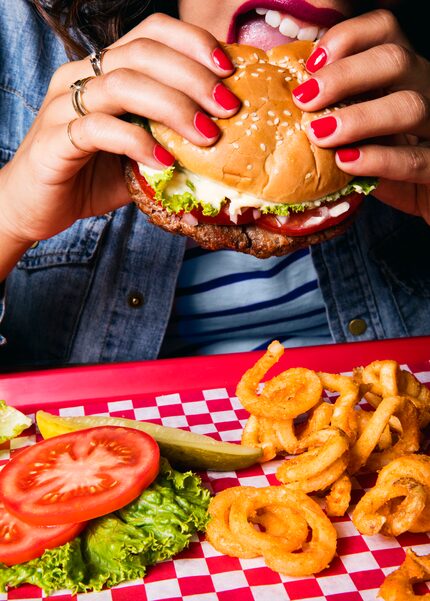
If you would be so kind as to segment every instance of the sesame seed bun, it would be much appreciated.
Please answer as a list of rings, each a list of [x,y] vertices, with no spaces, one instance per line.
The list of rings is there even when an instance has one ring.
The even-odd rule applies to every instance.
[[[231,119],[218,119],[216,123],[223,133],[220,139],[212,148],[203,148],[184,141],[183,137],[160,123],[151,123],[151,129],[155,138],[173,153],[181,165],[193,172],[264,200],[280,203],[298,203],[315,200],[344,187],[354,177],[338,169],[333,150],[319,148],[310,142],[304,130],[309,122],[318,115],[303,112],[293,103],[291,91],[309,77],[305,68],[305,61],[312,51],[313,42],[297,41],[265,52],[252,47],[234,44],[224,46],[237,68],[234,74],[223,81],[242,102],[241,110]]]

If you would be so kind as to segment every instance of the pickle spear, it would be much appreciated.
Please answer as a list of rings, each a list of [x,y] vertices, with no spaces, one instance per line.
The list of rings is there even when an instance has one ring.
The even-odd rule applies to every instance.
[[[230,443],[218,441],[208,436],[195,433],[184,430],[151,423],[116,417],[95,416],[61,417],[41,410],[36,413],[36,423],[44,439],[49,438],[72,431],[100,426],[110,425],[128,427],[142,430],[154,438],[159,445],[161,455],[168,459],[174,466],[188,469],[201,470],[226,471],[242,469],[257,463],[261,456],[261,449]]]

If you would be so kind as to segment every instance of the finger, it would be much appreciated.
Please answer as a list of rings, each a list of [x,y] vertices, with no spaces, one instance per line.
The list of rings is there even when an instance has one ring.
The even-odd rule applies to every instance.
[[[212,115],[222,118],[228,118],[240,108],[240,101],[226,88],[220,82],[219,77],[205,66],[193,59],[157,41],[146,38],[137,38],[129,43],[114,49],[106,55],[103,72],[108,73],[124,66],[143,74],[154,80],[179,90],[191,97]]]
[[[139,38],[147,38],[158,41],[207,67],[219,76],[224,77],[230,74],[234,70],[234,66],[228,56],[220,47],[216,38],[206,30],[194,25],[173,18],[162,13],[156,13],[151,15],[119,40],[112,45],[113,48],[122,45]]]
[[[219,45],[218,41],[208,32],[198,27],[178,20],[163,14],[153,14],[113,44],[108,47],[109,51],[103,55],[102,68],[104,73],[123,67],[127,67],[129,60],[138,60],[140,57],[130,57],[130,53],[127,54],[127,62],[123,62],[124,51],[118,52],[116,51],[129,44],[131,48],[137,48],[132,43],[144,39],[162,44],[195,62],[204,66],[217,76],[221,78],[229,76],[235,69],[234,65],[226,53]],[[87,56],[85,59],[68,63],[60,67],[56,72],[51,83],[50,90],[51,95],[63,93],[72,82],[95,74]],[[170,66],[174,71],[174,62]]]
[[[356,55],[341,59],[327,66],[316,75],[309,79],[293,90],[293,95],[297,105],[309,111],[319,110],[343,100],[373,90],[384,88],[394,89],[398,88],[418,90],[422,89],[429,74],[429,66],[415,54],[404,48],[393,44],[385,44],[365,51]]]
[[[326,65],[345,57],[350,56],[379,45],[390,43],[411,49],[409,42],[402,32],[397,20],[391,12],[381,9],[364,14],[342,22],[330,28],[320,40],[317,47],[307,61],[306,66],[309,72],[314,73]]]
[[[351,144],[366,139],[404,133],[412,134],[420,138],[430,138],[430,109],[429,102],[424,96],[412,91],[400,91],[378,99],[351,105],[337,110],[311,122],[307,131],[312,142],[322,147],[337,147]]]
[[[202,112],[198,104],[183,92],[167,86],[137,72],[126,69],[119,69],[101,77],[94,78],[88,83],[82,96],[85,107],[89,113],[106,113],[112,115],[122,115],[126,113],[134,113],[165,124],[195,144],[202,146],[207,146],[215,142],[219,136],[220,132],[215,122]],[[73,118],[75,115],[69,93],[53,100],[44,119],[58,122]]]
[[[67,124],[59,124],[50,128],[46,128],[36,137],[32,146],[32,152],[36,153],[33,162],[37,165],[41,175],[51,184],[62,183],[67,177],[72,177],[90,160],[94,152],[103,151],[119,155],[125,155],[156,169],[164,168],[173,164],[174,158],[168,151],[159,145],[145,129],[102,113],[95,113],[75,120],[70,124],[69,133]],[[41,148],[45,149],[43,153],[39,152]]]
[[[418,146],[402,146],[392,147],[376,145],[363,146],[340,149],[336,152],[336,164],[344,171],[353,175],[374,176],[401,182],[425,183],[430,183],[430,148]]]

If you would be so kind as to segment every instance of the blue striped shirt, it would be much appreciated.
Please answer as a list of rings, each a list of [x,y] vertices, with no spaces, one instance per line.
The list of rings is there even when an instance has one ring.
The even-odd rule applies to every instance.
[[[263,349],[274,339],[278,339],[287,347],[332,343],[323,299],[309,250],[305,249],[285,256],[262,259],[228,250],[207,251],[199,247],[187,248],[179,275],[171,318],[166,334],[161,356],[169,356],[226,353]]]

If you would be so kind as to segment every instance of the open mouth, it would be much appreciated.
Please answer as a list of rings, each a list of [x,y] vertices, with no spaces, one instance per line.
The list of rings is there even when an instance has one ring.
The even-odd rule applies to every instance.
[[[297,40],[306,40],[315,41],[321,37],[328,28],[343,18],[342,14],[332,9],[315,8],[303,0],[251,0],[241,6],[234,15],[229,30],[227,41],[231,44],[235,42],[254,46],[265,50]]]

